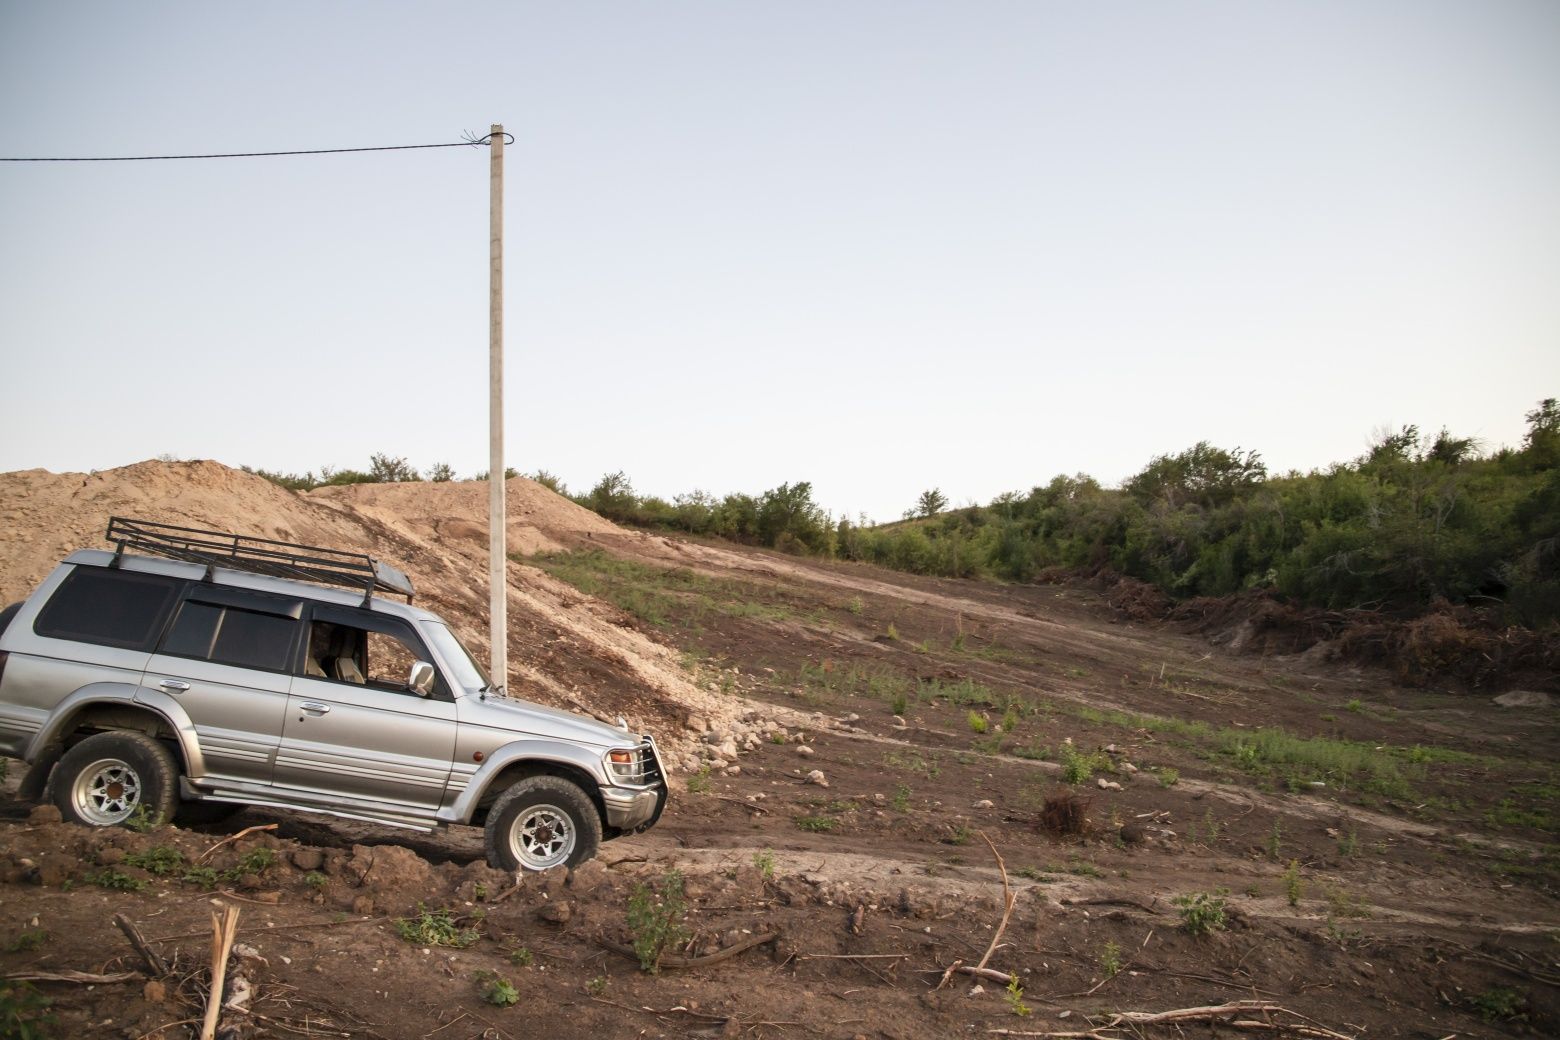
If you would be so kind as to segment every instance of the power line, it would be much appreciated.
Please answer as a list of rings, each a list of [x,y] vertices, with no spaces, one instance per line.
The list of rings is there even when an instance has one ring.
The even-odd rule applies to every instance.
[[[24,157],[20,158],[0,157],[0,162],[103,162],[261,157],[380,152],[474,146],[486,144],[492,134],[481,137],[471,137],[460,142],[408,145],[238,153],[80,157]],[[513,143],[513,136],[505,133],[506,143]]]

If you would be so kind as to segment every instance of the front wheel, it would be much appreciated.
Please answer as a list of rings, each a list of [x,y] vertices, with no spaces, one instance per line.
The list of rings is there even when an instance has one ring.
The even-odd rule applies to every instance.
[[[177,765],[171,752],[160,742],[138,731],[103,732],[87,738],[67,750],[55,768],[51,781],[53,800],[66,820],[90,826],[105,827],[133,822],[150,827],[169,822],[178,803]]]
[[[560,866],[572,867],[594,856],[602,840],[601,820],[588,796],[572,781],[542,774],[521,780],[502,793],[489,811],[485,829],[486,856],[490,866],[507,871],[521,869],[540,871]]]

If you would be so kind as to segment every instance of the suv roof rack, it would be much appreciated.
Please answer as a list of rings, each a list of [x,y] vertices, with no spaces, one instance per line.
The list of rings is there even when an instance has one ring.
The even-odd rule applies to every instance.
[[[120,517],[111,517],[105,539],[116,545],[114,566],[127,548],[162,557],[206,565],[208,581],[214,568],[219,566],[276,577],[361,589],[366,603],[377,589],[405,596],[409,604],[415,595],[411,581],[402,571],[365,554]]]

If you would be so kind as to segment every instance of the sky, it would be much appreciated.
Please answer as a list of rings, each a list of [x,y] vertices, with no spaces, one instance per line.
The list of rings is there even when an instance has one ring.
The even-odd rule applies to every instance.
[[[1197,441],[1259,451],[1273,471],[1322,467],[1362,455],[1374,434],[1409,423],[1478,438],[1488,448],[1521,443],[1525,413],[1560,390],[1560,5],[1548,0],[1309,0],[1305,2],[925,2],[395,3],[0,3],[0,156],[103,156],[282,150],[453,142],[500,122],[516,141],[506,152],[506,453],[512,467],[556,473],[575,491],[618,469],[644,494],[755,492],[802,480],[833,513],[893,520],[933,486],[959,505],[1082,471],[1110,485]],[[366,465],[375,451],[469,475],[487,468],[488,154],[482,148],[349,155],[123,163],[0,163],[0,469],[99,470],[165,454],[294,472]]]

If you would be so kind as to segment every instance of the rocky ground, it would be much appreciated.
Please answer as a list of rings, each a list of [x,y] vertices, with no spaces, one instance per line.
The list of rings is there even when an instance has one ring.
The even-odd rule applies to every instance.
[[[1556,856],[1557,738],[1554,710],[1535,697],[1514,708],[1449,688],[1409,689],[1314,656],[1245,656],[1171,629],[1127,623],[1091,590],[932,580],[661,537],[608,531],[517,566],[516,585],[542,589],[559,617],[578,611],[678,679],[655,692],[652,719],[672,750],[674,800],[654,831],[613,842],[580,870],[516,879],[486,868],[476,830],[421,834],[283,812],[248,810],[217,826],[98,833],[57,823],[52,812],[0,797],[0,975],[35,975],[29,991],[9,986],[0,1012],[50,1018],[44,1036],[194,1037],[208,986],[213,904],[239,907],[238,952],[230,962],[249,997],[223,1020],[234,1036],[426,1038],[1132,1036],[1251,1032],[1350,1037],[1547,1036],[1560,1034],[1560,856]],[[572,696],[632,706],[636,679],[625,669],[572,663]],[[1222,1024],[1121,1018],[1246,1002]],[[150,967],[114,922],[117,913],[136,926],[163,963]],[[663,939],[658,972],[643,971],[634,939],[652,960]],[[538,654],[566,659],[569,643],[553,639]]]

